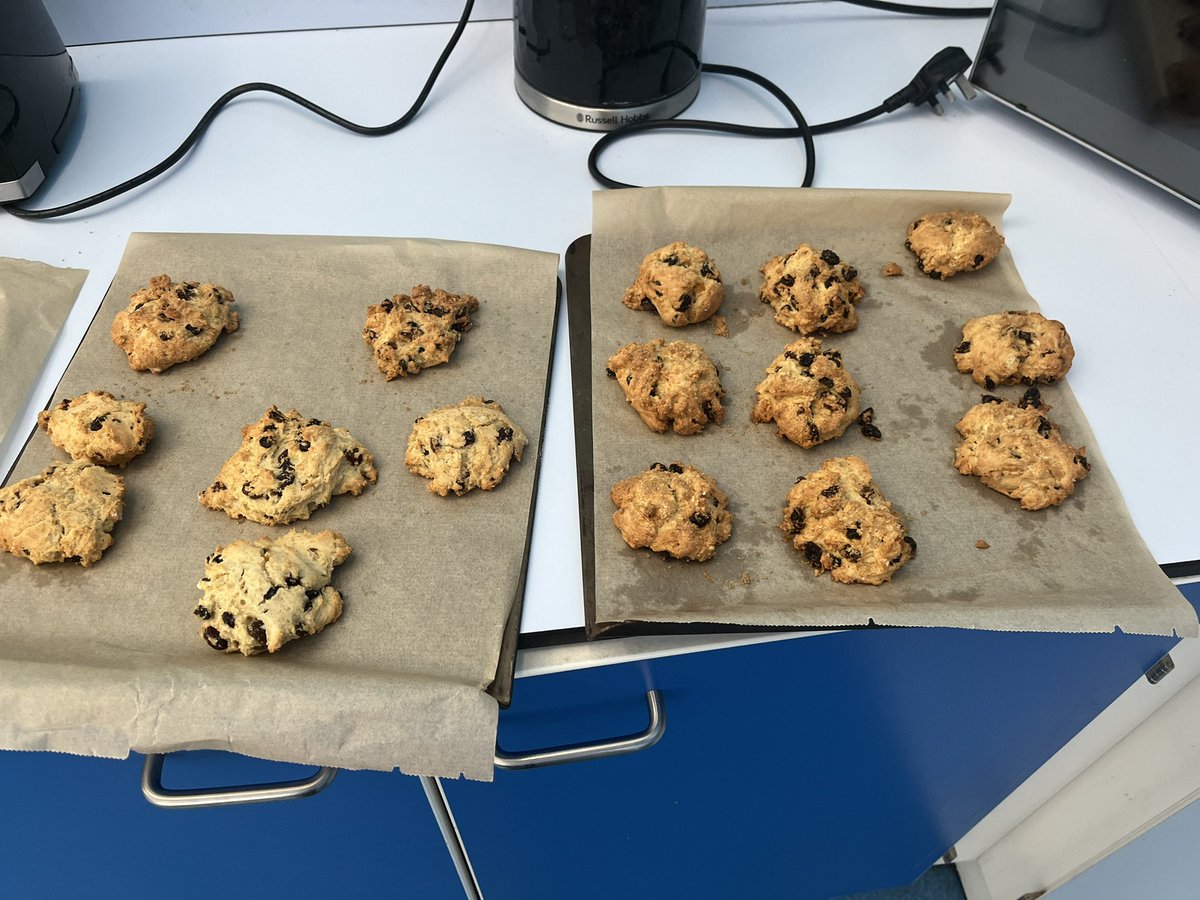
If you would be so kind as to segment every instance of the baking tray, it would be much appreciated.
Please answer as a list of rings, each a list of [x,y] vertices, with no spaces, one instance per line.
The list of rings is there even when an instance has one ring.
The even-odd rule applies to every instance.
[[[1040,307],[1026,291],[1007,248],[990,268],[941,283],[921,275],[903,244],[906,226],[917,216],[940,209],[969,208],[983,212],[1002,228],[1007,196],[944,192],[714,188],[655,188],[597,194],[590,248],[578,241],[566,256],[572,358],[579,455],[586,625],[589,635],[776,627],[818,628],[893,625],[1027,631],[1112,631],[1196,634],[1195,614],[1161,572],[1137,532],[1068,382],[1042,387],[1067,440],[1087,448],[1093,471],[1063,506],[1033,514],[953,469],[954,423],[985,391],[954,369],[952,354],[966,319],[989,312]],[[773,322],[770,308],[757,299],[760,263],[803,242],[834,248],[859,269],[867,290],[857,331],[823,337],[825,346],[841,349],[885,438],[870,442],[853,426],[840,438],[806,451],[776,436],[774,427],[749,422],[755,386],[769,362],[797,335]],[[905,518],[920,550],[892,582],[876,588],[815,578],[777,527],[788,486],[827,458],[851,453],[868,459],[880,488]],[[735,531],[711,561],[697,564],[626,547],[611,524],[611,484],[658,461],[699,464],[730,494]],[[688,339],[702,344],[721,369],[727,411],[724,423],[695,436],[657,435],[645,428],[615,385],[600,376],[606,358],[629,340]],[[673,240],[687,240],[709,250],[724,274],[729,337],[715,336],[711,322],[667,329],[653,314],[625,309],[620,300],[644,253]],[[894,260],[905,270],[900,278],[882,277],[881,266]],[[990,392],[1016,400],[1025,389],[1019,386]]]
[[[128,465],[125,518],[114,530],[115,543],[94,567],[34,566],[5,554],[0,561],[0,597],[9,619],[0,639],[0,700],[12,698],[15,716],[0,719],[0,747],[54,749],[111,756],[209,746],[292,762],[401,770],[415,774],[490,778],[496,705],[510,702],[560,290],[556,254],[447,241],[254,235],[134,235],[108,292],[54,394],[54,401],[94,388],[146,402],[159,431],[147,454]],[[214,653],[198,638],[192,610],[205,557],[218,543],[283,533],[289,528],[341,530],[355,551],[332,579],[346,597],[346,613],[323,634],[288,645],[278,654],[250,659]],[[346,427],[375,457],[380,479],[359,497],[339,496],[307,521],[279,528],[236,521],[200,506],[195,498],[239,444],[241,426],[257,420],[272,403]],[[498,400],[530,439],[524,456],[497,490],[442,499],[403,466],[404,446],[413,418],[474,393]],[[232,289],[243,324],[198,360],[157,375],[133,372],[107,334],[112,317],[151,276],[163,271],[178,280],[210,280]],[[449,364],[387,383],[360,336],[367,305],[423,282],[476,295],[482,305]],[[6,481],[34,474],[63,454],[34,432]],[[109,720],[124,690],[136,693],[131,724]],[[296,712],[305,705],[323,707],[308,724]],[[442,756],[439,744],[471,744]],[[43,712],[52,696],[59,711]]]

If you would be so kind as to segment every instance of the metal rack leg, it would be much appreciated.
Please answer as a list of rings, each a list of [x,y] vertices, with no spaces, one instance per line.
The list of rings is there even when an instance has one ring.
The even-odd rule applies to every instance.
[[[426,776],[419,776],[420,780],[461,882],[467,900],[482,900],[482,894],[471,865],[440,782],[437,778]]]

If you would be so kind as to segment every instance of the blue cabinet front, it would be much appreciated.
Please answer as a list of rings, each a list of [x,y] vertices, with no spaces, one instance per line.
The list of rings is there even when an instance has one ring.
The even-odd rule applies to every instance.
[[[226,896],[298,900],[353,897],[462,898],[459,880],[417,779],[388,773],[340,772],[328,790],[307,799],[218,809],[161,809],[149,805],[140,792],[141,756],[118,762],[49,753],[0,753],[0,898],[7,900],[185,900]],[[306,778],[314,769],[262,762],[222,753],[197,752],[168,755],[162,780],[167,787],[185,788]]]
[[[512,708],[501,715],[500,744],[510,752],[634,732],[646,722],[644,691],[651,686],[664,692],[668,729],[659,745],[632,755],[536,770],[497,772],[494,784],[446,783],[446,791],[487,900],[636,897],[824,897],[909,883],[1165,653],[1175,639],[1121,635],[1008,634],[931,629],[871,629],[769,643],[517,680]]]

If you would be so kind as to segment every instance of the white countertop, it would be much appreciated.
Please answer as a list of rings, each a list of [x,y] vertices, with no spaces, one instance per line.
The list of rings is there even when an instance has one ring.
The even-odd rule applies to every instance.
[[[242,98],[222,114],[187,161],[156,184],[95,210],[61,220],[31,223],[0,215],[0,254],[92,271],[22,418],[0,446],[0,472],[11,464],[106,291],[131,231],[255,232],[433,237],[514,245],[560,253],[591,228],[591,182],[584,163],[597,135],[549,124],[523,107],[512,88],[511,22],[475,22],[467,29],[425,108],[409,128],[383,139],[350,135],[274,97]],[[1066,321],[1079,354],[1070,379],[1148,546],[1160,563],[1200,559],[1200,483],[1194,462],[1200,441],[1200,356],[1200,212],[984,97],[951,105],[943,118],[912,108],[849,131],[819,138],[816,186],[1000,191],[1014,195],[1004,231],[1027,286],[1047,314]],[[35,205],[61,204],[117,183],[168,155],[218,94],[243,81],[275,81],[355,121],[380,125],[406,110],[450,32],[451,25],[409,26],[178,39],[72,47],[84,95],[71,146]],[[752,68],[789,90],[812,123],[838,118],[873,106],[908,82],[930,55],[949,43],[975,54],[983,22],[893,16],[838,4],[803,4],[709,10],[704,60]],[[566,322],[560,321],[522,631],[530,633],[582,626],[583,613]],[[650,184],[739,184],[796,186],[804,169],[800,143],[669,134],[626,141],[606,154],[606,172],[621,180]],[[786,125],[773,105],[743,84],[708,76],[689,116]]]

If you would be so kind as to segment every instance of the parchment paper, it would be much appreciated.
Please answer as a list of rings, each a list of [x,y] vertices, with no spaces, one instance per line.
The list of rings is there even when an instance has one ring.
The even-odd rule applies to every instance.
[[[957,421],[984,391],[954,367],[952,354],[966,319],[988,313],[1040,307],[1026,292],[1007,248],[990,267],[940,283],[920,274],[904,244],[907,225],[922,213],[955,208],[977,209],[1002,230],[1008,196],[934,192],[673,188],[607,192],[595,194],[591,264],[591,380],[595,532],[594,632],[608,623],[641,622],[793,626],[896,625],[1067,632],[1122,630],[1135,633],[1197,635],[1197,617],[1158,567],[1136,530],[1068,383],[1045,386],[1041,392],[1068,442],[1086,447],[1092,471],[1062,506],[1032,513],[953,468]],[[870,442],[853,426],[840,438],[807,451],[775,435],[775,425],[750,423],[756,383],[795,333],[773,322],[773,310],[757,298],[761,263],[802,243],[832,249],[858,268],[866,293],[856,331],[824,338],[824,347],[840,349],[884,438]],[[918,546],[917,556],[884,586],[842,585],[815,576],[778,527],[791,483],[829,458],[851,454],[866,459],[882,492],[901,514]],[[626,546],[612,523],[611,485],[657,462],[686,461],[711,474],[730,497],[734,535],[707,564],[677,561]],[[607,358],[625,343],[657,338],[693,340],[705,347],[720,369],[727,409],[724,424],[696,436],[657,435],[645,427],[604,370]],[[729,337],[715,337],[711,322],[675,329],[620,302],[644,254],[673,240],[686,240],[710,251],[724,276]],[[890,260],[903,266],[903,277],[884,278],[879,271]],[[1025,389],[1019,385],[990,392],[1016,400]],[[1137,404],[1133,396],[1112,402]]]
[[[498,703],[484,691],[495,676],[501,641],[523,567],[541,439],[556,300],[557,255],[509,248],[427,240],[236,235],[137,234],[131,238],[117,275],[54,399],[97,388],[146,402],[159,430],[147,453],[128,465],[125,516],[101,562],[86,570],[70,564],[35,567],[8,554],[0,558],[0,746],[111,756],[186,748],[217,748],[284,761],[490,780]],[[345,614],[322,634],[292,643],[275,655],[250,658],[213,652],[199,637],[194,609],[206,554],[233,539],[283,534],[289,527],[339,530],[354,550],[332,580],[345,596]],[[240,444],[240,427],[257,420],[272,403],[345,427],[374,454],[380,478],[359,497],[339,496],[307,522],[281,528],[241,522],[200,506],[196,497]],[[443,499],[403,465],[405,443],[416,416],[474,393],[499,401],[530,440],[524,456],[497,490]],[[199,359],[158,375],[132,371],[107,334],[114,315],[149,278],[164,271],[177,280],[211,280],[234,292],[242,326]],[[360,335],[368,304],[410,289],[419,282],[476,295],[481,307],[449,364],[387,384]],[[10,477],[27,477],[63,455],[36,432]]]
[[[20,259],[0,258],[0,442],[6,436],[8,428],[19,411],[39,372],[45,356],[66,319],[88,274],[87,270],[59,268],[38,262]]]

